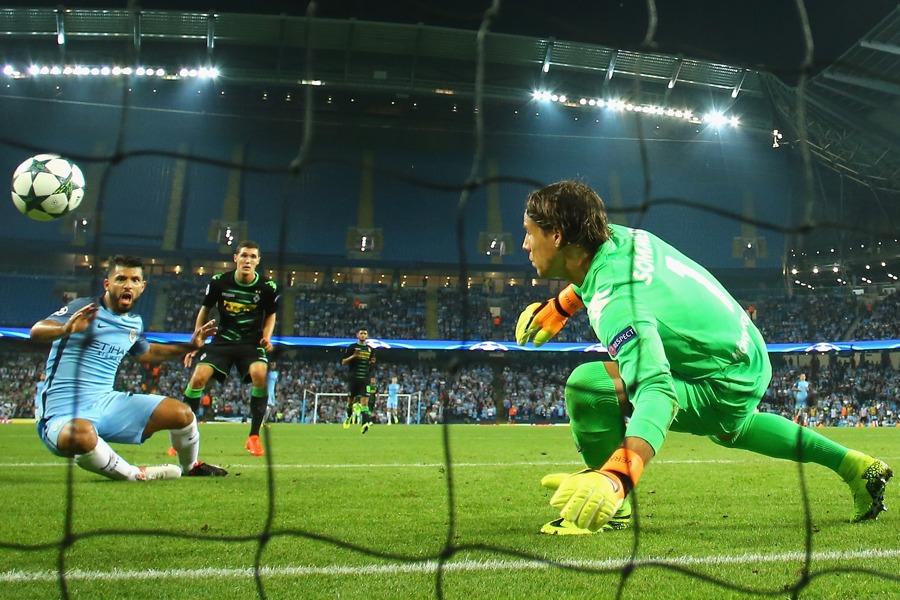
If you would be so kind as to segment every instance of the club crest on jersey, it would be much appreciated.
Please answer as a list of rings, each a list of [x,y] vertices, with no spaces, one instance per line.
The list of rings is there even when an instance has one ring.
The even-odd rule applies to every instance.
[[[131,329],[129,332],[129,340],[132,344],[133,343],[135,342],[138,336],[138,333],[136,329]]]
[[[260,300],[260,296],[259,294],[255,294],[253,297],[253,303],[255,304],[259,302]]]
[[[636,333],[631,325],[616,335],[607,347],[607,350],[610,356],[614,358],[618,353],[622,346],[636,337]]]

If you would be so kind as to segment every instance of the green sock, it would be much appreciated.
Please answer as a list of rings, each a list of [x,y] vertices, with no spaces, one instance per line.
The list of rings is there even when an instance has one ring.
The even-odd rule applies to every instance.
[[[570,417],[570,428],[577,447],[586,466],[595,469],[602,467],[614,451],[623,441],[626,427],[613,382],[602,362],[595,362],[581,365],[572,371],[566,383],[564,395]]]
[[[262,388],[252,387],[251,394],[250,408],[251,418],[251,424],[250,435],[259,435],[259,433],[266,409],[268,396],[266,388]]]
[[[189,405],[195,415],[198,413],[201,400],[203,393],[203,388],[196,389],[189,386],[187,386],[182,400]]]
[[[799,425],[790,420],[775,414],[765,413],[754,413],[747,420],[737,436],[729,442],[723,442],[712,436],[713,441],[723,446],[747,450],[771,457],[799,462],[818,464],[838,473],[842,461],[849,451],[846,447],[832,441],[813,430]]]

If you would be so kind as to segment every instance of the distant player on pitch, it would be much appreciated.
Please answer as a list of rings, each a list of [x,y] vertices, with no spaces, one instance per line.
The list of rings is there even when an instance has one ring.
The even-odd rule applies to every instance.
[[[795,403],[794,407],[795,411],[795,422],[804,426],[808,425],[809,414],[808,397],[810,384],[805,373],[801,373],[796,383],[792,386],[792,391],[794,395]]]
[[[401,388],[398,382],[398,378],[395,376],[391,378],[391,382],[388,386],[388,393],[386,406],[387,408],[388,425],[396,424],[399,423],[397,415],[398,405],[398,395]]]
[[[632,515],[628,495],[639,482],[644,469],[661,447],[669,430],[705,436],[717,444],[787,460],[813,462],[836,472],[849,487],[854,503],[851,522],[875,519],[884,509],[884,490],[893,473],[887,463],[842,446],[779,415],[755,412],[773,374],[762,336],[741,307],[707,270],[651,233],[608,223],[604,204],[594,190],[579,182],[562,181],[529,194],[525,205],[523,247],[540,277],[563,279],[572,283],[555,298],[528,306],[517,321],[517,343],[524,344],[533,337],[538,346],[554,336],[573,313],[586,305],[590,324],[614,361],[584,363],[573,370],[566,383],[565,394],[573,436],[587,468],[577,473],[545,476],[542,484],[556,490],[550,502],[561,517],[543,526],[544,534],[576,534],[628,527]]]
[[[357,335],[357,342],[349,345],[345,350],[346,357],[341,360],[342,365],[349,366],[348,381],[347,416],[343,425],[345,429],[349,428],[353,413],[353,402],[359,402],[362,411],[367,411],[368,399],[367,386],[369,382],[371,366],[376,363],[375,351],[365,342],[368,338],[368,332],[366,328],[359,328]],[[366,433],[369,428],[369,423],[365,421],[365,414],[361,413],[363,424],[361,432]]]

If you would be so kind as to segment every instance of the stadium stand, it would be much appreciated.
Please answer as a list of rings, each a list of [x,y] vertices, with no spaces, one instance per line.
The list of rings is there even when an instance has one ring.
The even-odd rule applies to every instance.
[[[506,365],[496,368],[486,364],[469,364],[452,373],[442,368],[389,362],[380,365],[376,372],[376,379],[384,384],[397,375],[405,393],[421,393],[422,407],[414,407],[413,422],[440,422],[444,417],[440,394],[446,393],[446,418],[451,422],[489,423],[507,419],[511,407],[516,406],[516,423],[566,422],[568,418],[563,395],[565,380],[571,368],[558,365]],[[772,381],[759,409],[792,417],[794,402],[790,390],[800,371],[809,372],[815,399],[810,415],[814,425],[848,427],[898,426],[898,395],[900,376],[889,353],[884,353],[875,361],[865,356],[829,360],[824,365],[814,361],[799,365],[799,358],[809,359],[808,355],[778,357]],[[337,360],[296,360],[284,357],[277,360],[280,374],[276,411],[284,422],[312,422],[312,396],[316,393],[340,394],[346,391],[345,373]],[[0,354],[0,395],[3,413],[13,418],[30,418],[33,414],[34,390],[46,356],[43,352],[2,350]],[[174,363],[161,365],[156,369],[126,359],[117,377],[117,389],[165,393],[179,398],[190,376],[190,371]],[[248,392],[232,377],[223,384],[210,386],[215,414],[206,418],[241,418],[249,414]],[[335,423],[343,421],[343,400],[331,397],[319,405],[316,422]],[[385,419],[383,402],[378,401],[378,419]],[[309,399],[304,410],[304,398]]]

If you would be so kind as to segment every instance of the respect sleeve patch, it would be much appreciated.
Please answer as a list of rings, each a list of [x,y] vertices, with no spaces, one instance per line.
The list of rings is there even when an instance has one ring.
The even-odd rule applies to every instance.
[[[636,333],[632,326],[628,326],[628,327],[616,335],[608,345],[607,348],[610,357],[616,357],[619,351],[623,345],[636,338]]]

